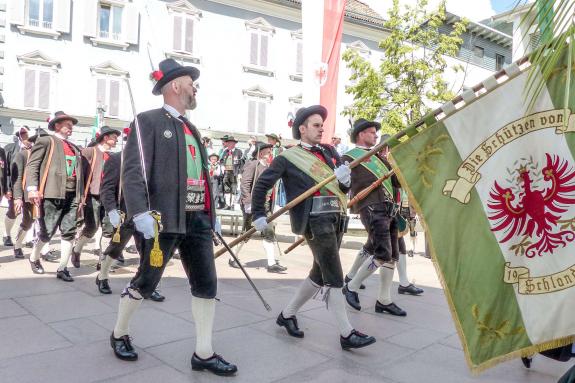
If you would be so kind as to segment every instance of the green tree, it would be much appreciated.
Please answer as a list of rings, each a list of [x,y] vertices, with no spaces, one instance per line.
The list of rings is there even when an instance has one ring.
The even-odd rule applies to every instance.
[[[441,33],[440,28],[445,24],[446,14],[444,1],[437,9],[430,13],[426,11],[428,0],[418,0],[414,6],[400,9],[399,0],[394,0],[384,25],[390,34],[378,44],[384,55],[379,67],[375,67],[354,50],[349,49],[344,52],[343,59],[352,71],[351,79],[354,84],[346,88],[346,92],[354,96],[353,104],[344,108],[343,114],[354,120],[361,118],[382,121],[382,131],[389,133],[394,133],[417,121],[430,111],[430,105],[445,102],[456,96],[443,77],[445,71],[448,67],[445,56],[456,56],[462,42],[461,34],[465,31],[467,22],[463,20],[455,23],[450,33]],[[451,68],[456,72],[463,71],[463,65],[456,65]]]

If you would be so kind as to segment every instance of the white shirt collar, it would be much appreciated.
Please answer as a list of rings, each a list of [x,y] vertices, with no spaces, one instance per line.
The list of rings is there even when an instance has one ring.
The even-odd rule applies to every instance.
[[[310,148],[315,147],[320,148],[320,146],[318,145],[313,145],[306,143],[302,141],[300,141],[300,145],[305,148]]]
[[[104,153],[104,152],[108,152],[107,151],[104,146],[105,145],[99,144],[97,145],[99,146],[97,146],[100,151]]]
[[[62,135],[59,133],[55,133],[54,135],[62,140],[67,141],[67,138]]]
[[[367,150],[370,150],[371,148],[359,145],[356,145],[356,148]]]
[[[179,119],[181,115],[175,108],[170,105],[164,103],[163,108],[174,117],[178,119]]]

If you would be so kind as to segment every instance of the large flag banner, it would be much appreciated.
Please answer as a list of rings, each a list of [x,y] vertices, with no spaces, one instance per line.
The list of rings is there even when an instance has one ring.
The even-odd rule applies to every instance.
[[[302,0],[303,66],[303,102],[305,106],[320,104],[327,108],[328,116],[324,124],[324,133],[321,142],[330,144],[335,131],[335,123],[339,66],[344,14],[346,0]]]
[[[569,64],[565,52],[552,77],[530,109],[524,93],[529,73],[537,68],[514,64],[505,69],[506,75],[498,79],[491,77],[484,81],[481,91],[469,91],[460,98],[443,106],[443,115],[426,122],[426,127],[410,130],[408,140],[396,143],[391,150],[394,167],[424,222],[434,262],[442,283],[470,368],[477,372],[509,358],[522,356],[572,343],[575,331],[575,129],[575,89],[565,92]]]

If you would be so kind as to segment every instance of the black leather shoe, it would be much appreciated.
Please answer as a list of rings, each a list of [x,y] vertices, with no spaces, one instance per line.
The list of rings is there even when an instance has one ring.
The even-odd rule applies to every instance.
[[[531,366],[533,358],[531,357],[522,357],[521,360],[525,368],[529,369]]]
[[[345,278],[345,282],[346,284],[350,282],[351,280],[346,274]],[[361,284],[360,287],[360,289],[364,289],[367,287],[363,284]]]
[[[41,260],[37,260],[33,262],[30,262],[31,270],[32,268],[33,273],[38,274],[44,274],[44,269],[40,261]]]
[[[236,365],[230,363],[225,360],[221,356],[217,354],[213,354],[213,356],[207,359],[201,359],[194,353],[192,357],[191,362],[192,370],[197,371],[207,370],[219,376],[230,376],[235,374],[238,370]]]
[[[125,251],[132,254],[136,254],[138,253],[137,249],[135,245],[131,245],[127,247],[126,246]]]
[[[46,253],[47,254],[42,255],[42,259],[49,262],[53,262],[57,261],[60,257],[59,255],[52,250],[51,250]]]
[[[240,268],[238,264],[235,260],[229,259],[228,262],[229,266],[233,268],[239,269]]]
[[[269,273],[281,273],[285,271],[287,269],[278,264],[275,264],[271,266],[267,266],[266,268]]]
[[[386,312],[392,315],[397,316],[402,316],[402,317],[407,315],[405,311],[400,308],[394,303],[393,302],[387,305],[383,305],[378,301],[376,301],[375,310],[376,313],[381,313]]]
[[[348,304],[356,310],[360,311],[361,309],[360,301],[359,300],[358,293],[349,290],[347,284],[343,287],[342,291],[345,297]]]
[[[417,287],[413,284],[409,284],[409,285],[405,287],[401,285],[399,285],[398,289],[398,293],[401,294],[408,294],[418,296],[416,295],[420,295],[425,291],[422,289]]]
[[[372,344],[376,342],[375,338],[362,333],[354,329],[348,337],[340,336],[340,343],[343,350],[355,349],[365,347]]]
[[[15,247],[14,252],[14,257],[17,259],[23,259],[24,257],[24,255],[22,249],[20,248],[16,249]]]
[[[113,332],[110,337],[110,343],[116,357],[122,360],[129,361],[134,361],[138,359],[138,355],[132,346],[130,338],[127,334],[119,338],[115,338]]]
[[[34,244],[34,243],[30,241],[31,242],[26,242],[24,245],[24,247],[29,248],[33,248]]]
[[[155,290],[148,299],[157,302],[162,302],[165,300],[165,296],[161,295],[157,290]]]
[[[73,247],[72,249],[71,260],[72,265],[76,268],[80,268],[80,253],[75,251]]]
[[[13,243],[10,236],[4,236],[3,238],[3,242],[4,246],[13,246]]]
[[[283,313],[280,313],[276,321],[277,324],[282,327],[285,327],[289,335],[298,338],[304,338],[304,332],[299,329],[296,317],[292,316],[288,318],[284,318]]]
[[[65,268],[62,270],[57,271],[56,275],[58,279],[61,279],[66,282],[73,282],[74,280],[72,276],[70,274],[67,268]]]
[[[112,294],[112,291],[109,285],[108,280],[108,279],[99,280],[99,279],[98,275],[96,279],[96,284],[98,287],[99,292],[103,294]]]
[[[288,268],[284,266],[279,264],[279,260],[278,262],[277,260],[275,265],[279,268],[282,270],[280,271],[287,271]]]

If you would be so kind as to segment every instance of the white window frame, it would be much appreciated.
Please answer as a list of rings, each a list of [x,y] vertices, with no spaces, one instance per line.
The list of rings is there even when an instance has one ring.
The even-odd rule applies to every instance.
[[[258,86],[242,90],[246,101],[245,105],[246,109],[246,126],[249,133],[260,134],[265,134],[267,130],[270,113],[271,102],[273,99],[273,95]],[[250,107],[251,103],[255,103],[255,108],[254,125],[250,127]],[[262,107],[265,107],[264,112],[265,113],[263,123],[260,119],[260,111]]]
[[[108,1],[99,1],[97,9],[97,33],[98,39],[117,42],[124,42],[124,21],[125,13],[124,4]],[[102,6],[110,7],[110,15],[109,22],[108,31],[102,31],[100,28],[100,23],[101,11]],[[120,29],[120,33],[116,33],[112,32],[114,24],[114,8],[119,8],[122,10],[121,14]]]
[[[122,84],[127,77],[129,72],[121,68],[109,61],[107,61],[99,65],[90,67],[94,80],[95,103],[96,108],[104,108],[104,116],[108,118],[120,118],[125,114],[124,106],[126,97],[125,90]],[[116,114],[112,114],[111,105],[111,81],[116,81],[118,84],[118,110]],[[104,100],[98,100],[98,80],[105,80]]]
[[[49,30],[55,30],[53,25],[54,21],[55,5],[55,0],[52,1],[52,22],[51,20],[48,25],[47,22],[43,21],[44,12],[45,0],[39,0],[39,20],[35,20],[35,23],[31,22],[30,15],[30,0],[26,0],[25,17],[25,25],[32,28],[42,29]]]
[[[254,73],[271,77],[275,76],[275,71],[273,70],[274,64],[272,61],[273,57],[273,36],[275,33],[275,28],[264,19],[260,17],[245,22],[246,30],[246,45],[247,49],[246,56],[246,64],[242,65],[244,72]],[[258,45],[256,50],[257,54],[256,64],[251,62],[252,39],[252,35],[256,36]],[[261,46],[262,38],[267,37],[267,53],[265,65],[262,65]]]
[[[200,64],[202,60],[200,55],[201,49],[201,39],[198,38],[198,33],[200,33],[200,21],[202,17],[202,12],[193,6],[186,0],[181,0],[166,4],[170,16],[171,26],[171,34],[170,49],[165,53],[166,58],[172,58],[184,65],[187,63]],[[182,41],[183,49],[174,49],[174,29],[175,17],[182,17]],[[192,47],[192,52],[185,51],[185,35],[187,32],[185,25],[187,20],[193,20]]]
[[[52,102],[52,98],[54,81],[53,74],[53,70],[46,66],[40,65],[24,65],[22,73],[24,86],[23,87],[24,91],[22,104],[24,108],[28,110],[49,111],[51,110]],[[33,105],[26,105],[26,72],[29,70],[34,71],[34,96]],[[49,75],[48,90],[48,99],[46,107],[41,107],[40,104],[41,93],[40,92],[40,79],[41,73],[45,73]]]

